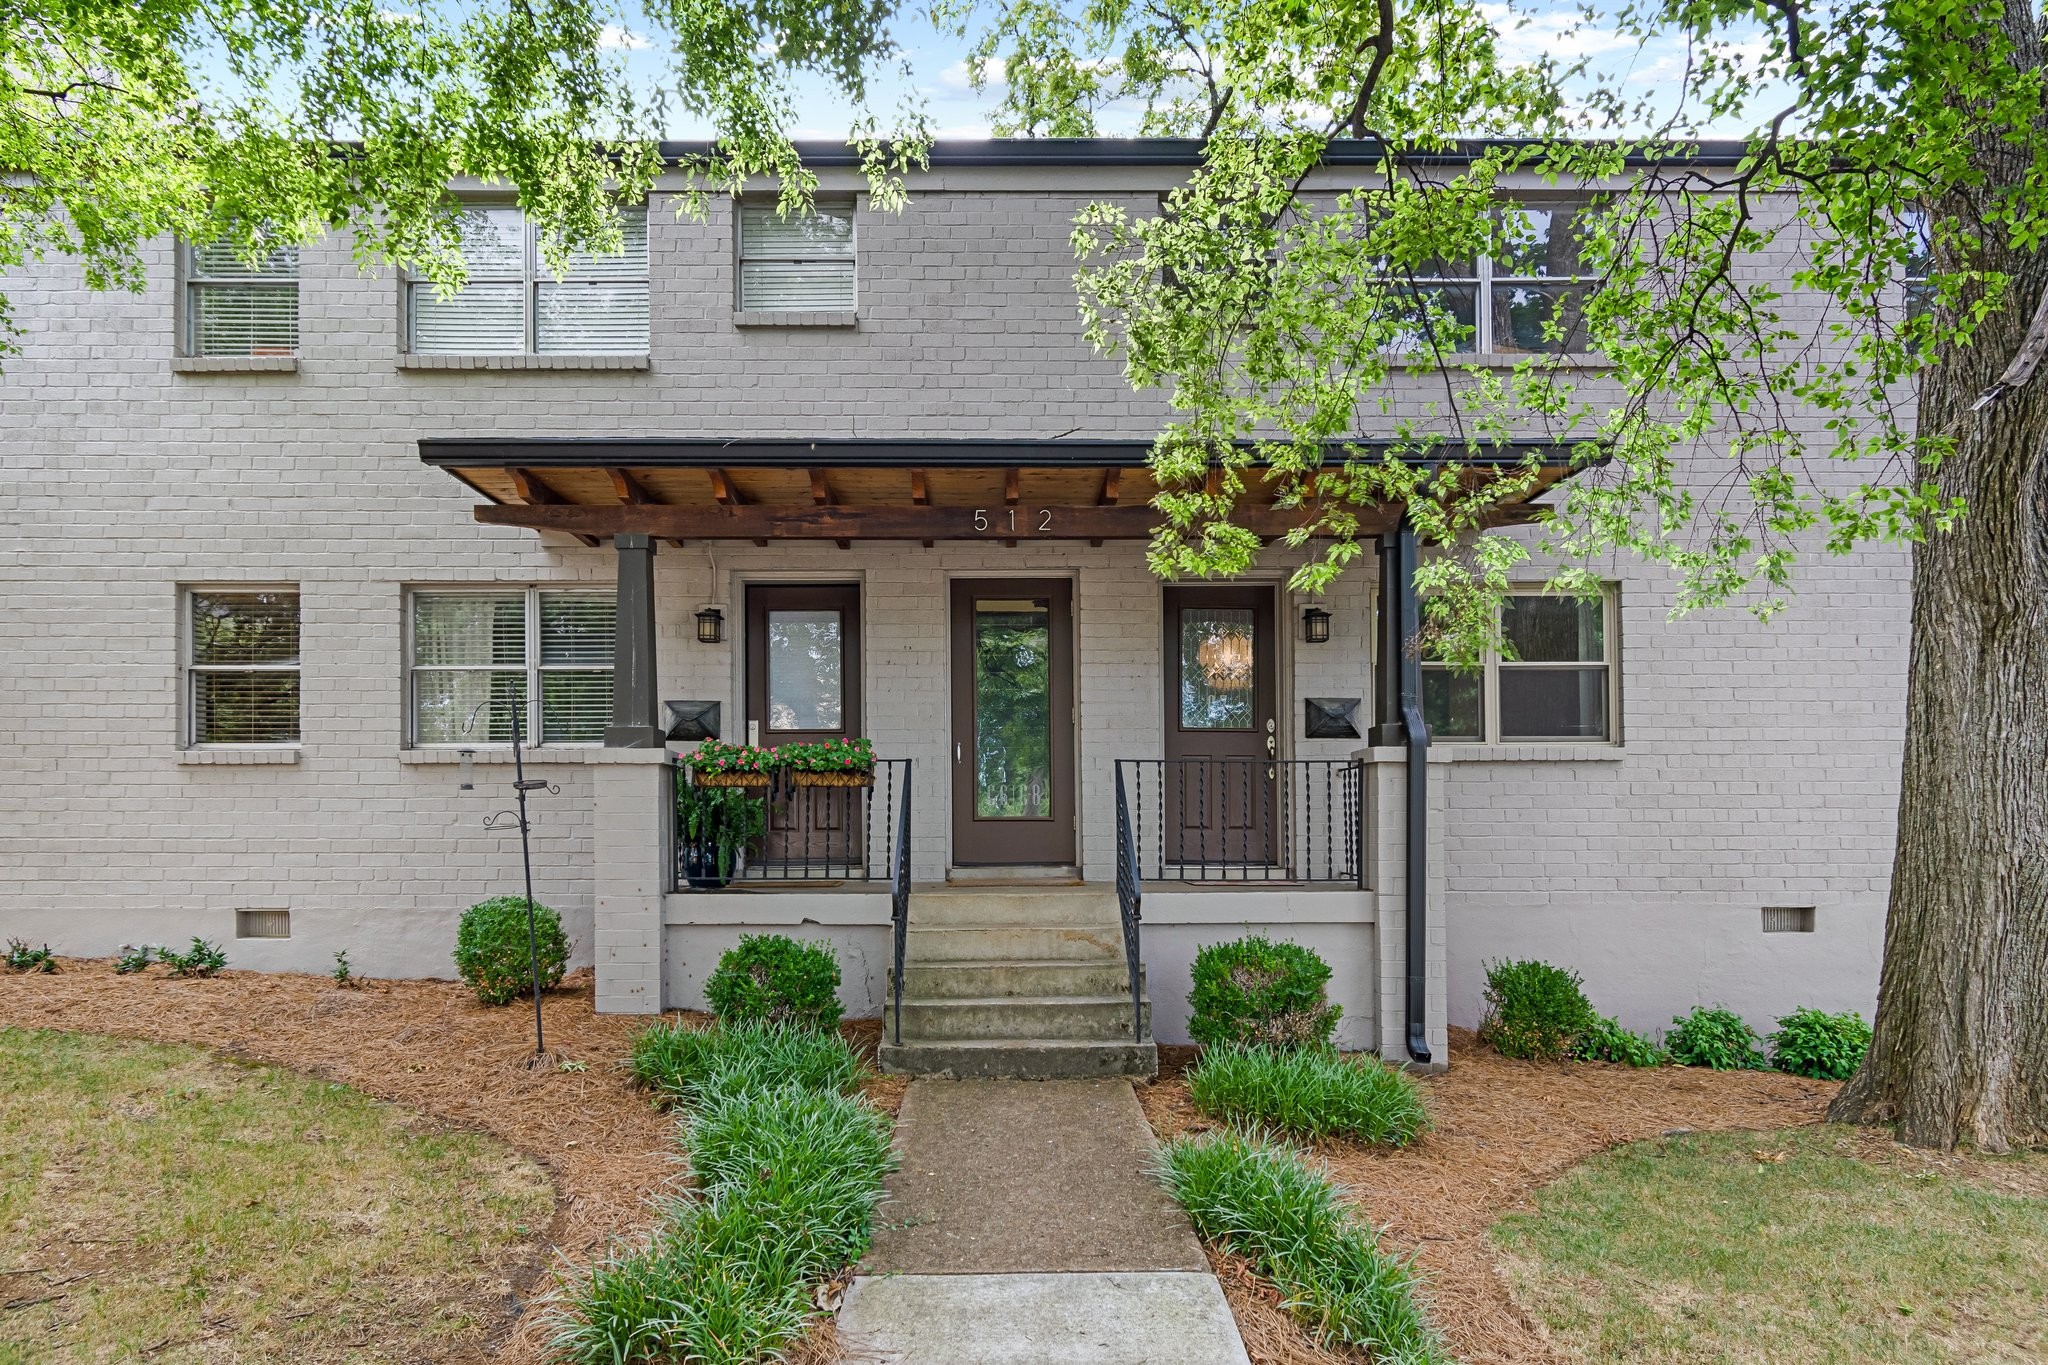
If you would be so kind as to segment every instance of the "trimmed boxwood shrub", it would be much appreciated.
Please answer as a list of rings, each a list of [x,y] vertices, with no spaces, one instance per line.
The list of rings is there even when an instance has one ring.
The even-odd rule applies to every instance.
[[[726,1024],[761,1022],[828,1030],[837,1026],[843,1011],[837,994],[841,979],[839,964],[828,946],[804,943],[782,935],[746,935],[722,957],[706,983],[705,994],[718,1018]]]
[[[1678,1064],[1720,1070],[1768,1070],[1768,1062],[1757,1047],[1757,1035],[1738,1014],[1724,1007],[1699,1006],[1683,1017],[1673,1017],[1674,1028],[1666,1035],[1665,1045]]]
[[[1777,1070],[1816,1079],[1847,1080],[1860,1065],[1873,1037],[1871,1027],[1855,1011],[1832,1014],[1813,1008],[1800,1008],[1777,1020],[1778,1029],[1768,1037],[1773,1052],[1772,1063]]]
[[[1193,964],[1189,1035],[1203,1044],[1262,1044],[1276,1048],[1328,1044],[1342,1010],[1328,1003],[1324,992],[1332,970],[1316,953],[1297,944],[1254,937],[1204,946]]]
[[[1489,963],[1484,996],[1486,1007],[1477,1038],[1507,1058],[1559,1060],[1572,1056],[1582,1037],[1599,1023],[1576,972],[1535,960]]]
[[[522,896],[498,896],[472,906],[464,912],[459,925],[455,961],[459,977],[487,1005],[504,1005],[533,989],[533,953],[529,938],[526,899]],[[533,944],[537,944],[541,988],[550,990],[561,982],[566,966],[568,946],[557,912],[536,902],[534,906]]]

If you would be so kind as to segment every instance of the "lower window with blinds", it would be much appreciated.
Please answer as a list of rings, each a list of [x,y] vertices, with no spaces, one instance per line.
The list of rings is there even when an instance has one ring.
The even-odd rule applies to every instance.
[[[186,593],[188,745],[198,746],[293,745],[300,739],[299,595],[295,589],[194,589]]]
[[[615,596],[612,592],[528,590],[417,590],[410,596],[409,665],[410,742],[415,746],[509,744],[516,723],[522,742],[566,745],[599,744],[610,718],[615,627]]]

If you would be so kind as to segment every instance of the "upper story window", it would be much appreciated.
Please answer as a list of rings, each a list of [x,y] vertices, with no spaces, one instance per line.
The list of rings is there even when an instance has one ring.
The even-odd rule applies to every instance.
[[[1530,589],[1511,593],[1503,606],[1502,636],[1514,648],[1514,659],[1491,653],[1479,670],[1463,672],[1425,660],[1423,667],[1423,709],[1433,740],[1476,742],[1561,741],[1607,742],[1615,733],[1613,676],[1617,667],[1611,591],[1592,601]]]
[[[622,250],[618,255],[572,254],[562,278],[553,277],[541,257],[532,225],[518,208],[477,206],[463,210],[462,249],[468,283],[452,296],[440,297],[431,283],[415,279],[407,284],[408,346],[414,354],[506,355],[521,354],[645,355],[649,342],[647,218],[643,206],[621,209]]]
[[[1909,235],[1908,255],[1905,262],[1903,283],[1906,314],[1910,317],[1919,316],[1933,309],[1935,296],[1929,281],[1933,268],[1933,255],[1930,220],[1925,209],[1914,207],[1904,211],[1901,220]]]
[[[253,262],[244,258],[231,243],[188,244],[183,248],[185,288],[185,353],[195,356],[295,356],[299,337],[299,255],[296,246],[277,246]]]
[[[1584,199],[1505,206],[1495,211],[1496,236],[1501,248],[1494,254],[1433,262],[1415,271],[1412,289],[1403,281],[1399,306],[1406,316],[1400,350],[1417,352],[1433,348],[1451,354],[1575,353],[1587,349],[1582,314],[1593,283],[1583,272],[1584,219],[1595,207]]]
[[[411,742],[416,745],[510,743],[514,708],[521,709],[521,733],[525,743],[599,744],[611,717],[616,598],[612,592],[533,590],[416,592],[412,596],[409,658]]]
[[[742,311],[850,311],[856,307],[856,254],[852,205],[819,203],[810,212],[781,215],[773,205],[741,205],[739,216],[739,249],[738,308]]]
[[[188,594],[187,689],[188,743],[192,745],[273,745],[298,743],[300,735],[299,595],[295,589],[193,589]]]

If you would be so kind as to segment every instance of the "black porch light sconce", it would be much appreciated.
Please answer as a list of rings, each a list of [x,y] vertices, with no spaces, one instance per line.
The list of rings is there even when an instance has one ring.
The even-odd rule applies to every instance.
[[[724,640],[724,619],[722,611],[716,607],[705,607],[695,613],[696,628],[698,642],[704,644],[718,644]]]
[[[1302,617],[1305,642],[1312,644],[1328,643],[1330,636],[1330,623],[1333,615],[1322,607],[1312,605],[1304,609]]]

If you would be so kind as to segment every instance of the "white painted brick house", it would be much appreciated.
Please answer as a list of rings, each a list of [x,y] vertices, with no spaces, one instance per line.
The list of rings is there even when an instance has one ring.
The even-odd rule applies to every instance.
[[[837,943],[853,1014],[880,1009],[889,979],[895,818],[909,783],[910,926],[941,883],[1044,875],[1105,889],[1116,881],[1120,762],[1143,889],[1142,950],[1162,1040],[1185,1038],[1187,967],[1198,945],[1253,929],[1314,945],[1333,964],[1347,1043],[1407,1057],[1406,758],[1374,564],[1362,562],[1319,604],[1288,594],[1281,550],[1232,594],[1160,584],[1144,567],[1144,451],[1164,412],[1080,339],[1069,232],[1082,207],[1107,197],[1145,214],[1189,164],[1182,144],[942,144],[901,214],[871,212],[850,169],[821,153],[825,218],[797,235],[726,202],[697,222],[658,192],[647,210],[644,255],[536,279],[514,213],[476,250],[470,294],[445,302],[353,266],[346,241],[325,240],[265,280],[159,243],[143,294],[95,294],[63,263],[4,279],[24,335],[0,383],[0,931],[81,955],[200,935],[226,941],[233,966],[323,971],[338,949],[371,975],[446,976],[459,911],[518,882],[518,839],[482,822],[511,801],[503,727],[460,730],[475,702],[527,688],[533,770],[560,788],[534,802],[537,895],[563,912],[577,961],[597,963],[603,1008],[694,1007],[716,955],[743,932],[773,927]],[[1768,627],[1734,611],[1673,619],[1663,574],[1616,561],[1604,609],[1529,602],[1527,628],[1553,660],[1423,685],[1431,714],[1421,1040],[1440,1063],[1446,1023],[1476,1022],[1482,961],[1534,955],[1581,969],[1597,1005],[1642,1028],[1700,1002],[1725,1001],[1759,1024],[1797,1004],[1868,1011],[1875,994],[1903,712],[1908,570],[1903,553],[1809,564],[1792,609]],[[777,789],[780,829],[724,890],[677,888],[668,701],[717,702],[725,740],[865,733],[885,762],[876,786],[826,797]],[[1310,738],[1308,699],[1356,700],[1356,737]],[[652,587],[651,668],[631,608],[635,585]],[[984,679],[997,636],[1036,662]],[[1329,638],[1311,643],[1305,610],[1321,606]],[[460,789],[461,749],[475,749],[475,789]]]

